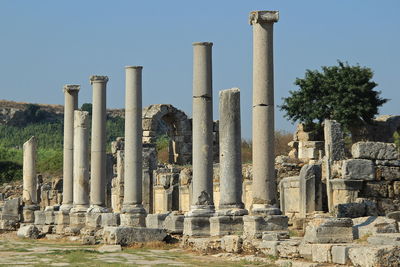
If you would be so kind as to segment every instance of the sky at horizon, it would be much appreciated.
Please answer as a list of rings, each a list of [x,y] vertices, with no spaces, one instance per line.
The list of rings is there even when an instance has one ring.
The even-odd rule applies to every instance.
[[[158,104],[172,104],[191,116],[192,102],[192,42],[213,41],[213,75],[214,119],[218,119],[218,91],[234,87],[241,88],[242,138],[251,138],[252,30],[248,22],[248,13],[254,10],[280,10],[280,21],[274,25],[275,99],[275,105],[280,105],[282,97],[287,97],[290,90],[295,90],[294,82],[297,77],[304,77],[305,69],[318,69],[322,66],[335,65],[338,60],[369,67],[374,71],[374,81],[378,83],[377,90],[382,91],[382,97],[390,99],[380,110],[380,114],[400,114],[400,109],[397,104],[400,94],[398,87],[400,54],[400,1],[394,0],[381,1],[357,0],[320,1],[316,0],[296,1],[261,0],[245,1],[234,0],[172,1],[151,0],[147,1],[107,1],[103,0],[69,1],[4,1],[0,2],[0,70],[1,76],[0,99],[34,103],[63,104],[63,84],[80,84],[79,106],[92,100],[89,75],[107,75],[110,79],[107,90],[107,108],[124,108],[124,65],[143,65],[143,105]],[[276,130],[293,131],[294,126],[283,117],[283,112],[276,108]]]

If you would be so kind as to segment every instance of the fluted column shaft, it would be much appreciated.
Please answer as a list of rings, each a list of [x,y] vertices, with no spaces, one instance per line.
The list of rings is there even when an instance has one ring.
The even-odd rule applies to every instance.
[[[144,211],[142,204],[142,137],[143,133],[142,126],[142,66],[129,66],[125,68],[126,74],[125,117],[125,145],[124,178],[124,199],[122,212],[127,213],[143,213]]]
[[[91,206],[88,212],[104,212],[108,210],[105,207],[106,181],[106,87],[108,80],[108,76],[91,76],[90,79],[93,89],[92,117],[91,152],[91,172],[90,195],[90,202]]]
[[[64,93],[64,133],[63,156],[63,196],[62,201],[61,210],[69,210],[72,208],[73,200],[73,168],[74,162],[73,158],[74,134],[74,112],[78,107],[78,94],[80,89],[80,85],[65,85],[63,89]]]
[[[273,53],[273,23],[278,21],[278,12],[274,11],[255,11],[250,14],[250,23],[253,27],[253,130],[253,191],[252,212],[272,213],[273,214],[277,213],[276,208],[276,183],[274,161],[274,154],[275,150],[274,145],[274,76]]]

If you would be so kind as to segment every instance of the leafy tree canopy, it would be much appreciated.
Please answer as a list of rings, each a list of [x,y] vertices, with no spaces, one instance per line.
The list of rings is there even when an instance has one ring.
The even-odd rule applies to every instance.
[[[350,130],[354,127],[371,121],[378,112],[378,108],[389,100],[380,97],[380,92],[373,90],[378,84],[371,80],[373,76],[373,72],[370,68],[362,67],[358,65],[354,66],[338,61],[338,66],[323,66],[321,72],[316,70],[307,70],[303,79],[297,78],[294,84],[300,87],[300,90],[294,91],[290,91],[291,96],[284,98],[280,109],[286,112],[285,117],[294,122],[298,121],[312,128],[315,123],[321,124],[325,119],[331,119],[336,120],[342,124],[345,129]]]

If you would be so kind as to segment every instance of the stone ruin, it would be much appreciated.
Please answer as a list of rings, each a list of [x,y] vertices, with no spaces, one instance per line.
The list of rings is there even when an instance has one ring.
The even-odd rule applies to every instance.
[[[24,144],[23,197],[4,200],[0,220],[0,230],[18,230],[17,235],[26,238],[72,236],[87,244],[98,243],[128,245],[139,242],[170,240],[174,237],[184,247],[203,252],[245,253],[273,257],[280,266],[398,266],[400,259],[400,199],[400,168],[399,149],[389,140],[366,140],[354,143],[350,155],[346,152],[340,123],[325,120],[323,136],[313,136],[300,125],[290,145],[292,149],[288,156],[274,157],[274,122],[273,75],[273,24],[279,20],[278,11],[256,11],[249,14],[254,36],[253,87],[253,140],[253,164],[242,165],[241,159],[240,90],[236,88],[221,91],[219,97],[220,120],[216,124],[212,119],[212,42],[193,43],[193,118],[189,120],[184,113],[169,105],[153,105],[142,110],[142,66],[126,66],[125,136],[117,139],[112,145],[112,155],[107,155],[105,147],[106,89],[108,76],[90,76],[93,89],[93,111],[90,153],[89,149],[88,112],[77,110],[79,85],[65,85],[64,90],[64,168],[62,190],[59,183],[43,191],[36,170],[36,140],[34,136]],[[159,133],[170,136],[169,164],[158,164],[155,141]],[[395,120],[387,119],[387,129],[396,129]],[[219,160],[214,160],[217,153]]]

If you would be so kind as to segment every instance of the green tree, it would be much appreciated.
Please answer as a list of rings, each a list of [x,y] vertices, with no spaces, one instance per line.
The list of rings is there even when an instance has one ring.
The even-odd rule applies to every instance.
[[[83,105],[82,103],[81,109],[82,111],[86,111],[89,112],[90,117],[92,114],[92,104],[90,103],[84,103]]]
[[[284,98],[280,109],[286,112],[285,117],[294,122],[298,121],[304,124],[311,129],[321,125],[324,119],[334,119],[341,123],[345,129],[351,132],[353,128],[370,122],[378,112],[378,108],[389,100],[380,97],[380,92],[373,90],[378,84],[371,80],[373,76],[373,72],[370,68],[362,67],[358,65],[354,66],[338,61],[338,66],[323,66],[321,72],[316,70],[307,70],[303,79],[297,78],[294,84],[301,88],[296,91],[290,91],[291,96]]]

